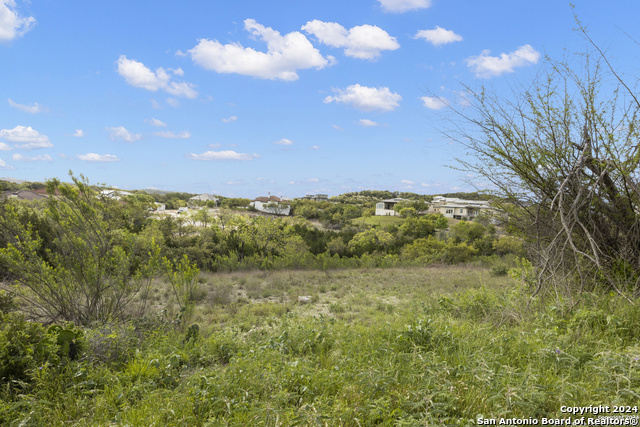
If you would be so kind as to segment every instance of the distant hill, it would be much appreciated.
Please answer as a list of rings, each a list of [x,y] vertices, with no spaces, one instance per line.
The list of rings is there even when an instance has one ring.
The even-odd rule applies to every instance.
[[[27,182],[29,181],[14,178],[8,177],[0,177],[0,181],[4,181],[13,183],[20,184]]]

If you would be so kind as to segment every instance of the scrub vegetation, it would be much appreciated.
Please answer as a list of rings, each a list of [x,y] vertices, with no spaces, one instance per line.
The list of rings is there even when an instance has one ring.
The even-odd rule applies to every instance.
[[[149,213],[156,201],[182,208],[190,195],[181,192],[163,196],[136,193],[119,200],[101,197],[85,178],[71,175],[72,184],[47,181],[48,199],[28,203],[7,198],[0,200],[0,425],[16,426],[283,425],[475,425],[481,418],[566,419],[562,406],[629,406],[629,415],[637,416],[640,399],[640,317],[638,141],[640,102],[613,70],[586,55],[581,74],[565,63],[548,62],[548,76],[510,102],[482,91],[470,93],[472,108],[458,112],[455,136],[476,156],[462,165],[493,183],[499,216],[457,222],[424,212],[426,196],[370,191],[342,195],[329,202],[294,201],[293,217],[283,218],[251,212],[245,199],[224,199],[221,207],[203,206],[195,212],[166,217]],[[393,221],[372,221],[375,200],[393,197],[410,198]]]

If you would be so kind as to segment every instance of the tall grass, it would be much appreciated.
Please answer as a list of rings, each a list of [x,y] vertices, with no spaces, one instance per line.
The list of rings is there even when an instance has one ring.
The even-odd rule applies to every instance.
[[[0,425],[192,425],[197,426],[240,425],[472,425],[478,417],[567,417],[559,411],[561,406],[616,405],[637,405],[640,400],[640,311],[616,297],[586,294],[577,306],[572,302],[533,300],[509,278],[491,276],[486,269],[449,268],[380,270],[370,269],[311,272],[236,273],[202,276],[201,289],[218,292],[213,300],[206,297],[196,303],[195,316],[200,316],[201,332],[197,340],[187,340],[184,333],[170,327],[168,317],[158,316],[121,328],[94,329],[131,350],[112,353],[111,360],[91,356],[116,344],[87,334],[93,340],[81,360],[37,371],[17,394],[8,394],[13,385],[4,385],[0,394]],[[312,303],[301,305],[296,303],[298,295],[313,295]],[[228,291],[227,297],[220,297],[219,289]]]

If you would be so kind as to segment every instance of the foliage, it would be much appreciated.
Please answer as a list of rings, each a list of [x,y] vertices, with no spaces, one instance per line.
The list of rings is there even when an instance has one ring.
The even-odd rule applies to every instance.
[[[334,273],[316,272],[228,275],[223,280],[243,281],[245,287],[265,282],[307,287],[298,291],[309,295],[314,286],[328,285],[320,300],[330,308],[319,316],[316,303],[285,308],[282,302],[264,302],[222,308],[211,314],[221,321],[181,332],[155,332],[142,339],[132,322],[118,326],[95,325],[84,333],[90,344],[80,360],[57,364],[57,345],[53,345],[43,365],[33,364],[21,388],[0,388],[0,422],[4,425],[107,425],[115,423],[130,425],[458,425],[475,425],[479,417],[513,419],[567,418],[561,407],[588,406],[598,402],[635,407],[640,396],[640,313],[617,298],[585,293],[579,307],[564,299],[546,306],[507,280],[469,269],[439,267],[430,269],[357,270]],[[119,356],[105,358],[107,342],[112,351],[119,345]],[[47,339],[45,329],[36,324],[40,338]],[[36,340],[24,347],[37,348]]]
[[[349,241],[348,248],[353,254],[360,255],[367,253],[372,253],[376,251],[382,251],[393,243],[393,236],[387,232],[376,228],[372,228],[357,234]]]
[[[640,223],[637,218],[640,207],[640,193],[637,174],[640,157],[639,132],[640,104],[633,91],[619,76],[604,56],[597,60],[591,51],[581,55],[583,63],[575,65],[566,61],[547,60],[545,74],[531,85],[514,93],[512,99],[505,99],[484,89],[477,91],[467,88],[471,98],[472,107],[458,113],[457,117],[467,121],[468,127],[452,135],[465,146],[473,157],[461,160],[463,167],[490,182],[495,189],[494,193],[510,203],[497,202],[510,214],[510,229],[524,238],[537,275],[535,291],[551,292],[612,289],[619,294],[635,298],[640,297],[640,282],[632,272],[640,269]],[[593,43],[579,21],[579,27],[588,42]],[[617,265],[629,265],[625,273],[620,274]],[[597,56],[603,53],[594,45]]]
[[[54,336],[48,334],[44,327],[36,322],[28,322],[21,314],[0,314],[0,380],[8,384],[14,381],[29,382],[33,376],[35,371],[49,365],[57,366],[59,362],[58,347]]]
[[[0,249],[0,263],[4,265],[16,296],[22,301],[22,309],[36,316],[55,321],[59,319],[85,325],[95,321],[124,318],[132,314],[132,301],[136,295],[148,289],[154,276],[159,273],[159,248],[152,239],[148,241],[131,233],[126,224],[115,220],[123,211],[118,203],[100,200],[84,178],[71,175],[74,185],[63,184],[56,180],[47,181],[49,195],[59,195],[48,198],[42,215],[23,213],[29,210],[28,206],[19,203],[5,202],[0,205],[0,234],[5,243]],[[144,311],[144,304],[136,308]],[[119,223],[122,228],[112,228]]]
[[[162,264],[164,276],[170,284],[184,320],[188,321],[190,317],[193,305],[194,296],[198,286],[197,279],[199,272],[198,268],[192,263],[186,255],[175,266],[168,258],[163,258]]]
[[[233,209],[234,208],[244,208],[248,207],[251,201],[250,199],[244,198],[222,198],[221,202],[221,206],[227,208]]]

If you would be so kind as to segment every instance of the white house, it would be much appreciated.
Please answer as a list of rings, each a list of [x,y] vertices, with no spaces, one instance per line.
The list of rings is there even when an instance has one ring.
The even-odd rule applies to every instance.
[[[290,199],[286,198],[280,198],[276,196],[271,196],[266,197],[258,197],[250,202],[250,206],[254,207],[256,210],[267,213],[271,214],[288,216],[291,210],[290,203]]]
[[[107,198],[115,200],[120,200],[120,198],[133,195],[133,193],[121,190],[109,189],[111,190],[102,190],[99,195],[103,198]]]
[[[435,214],[439,213],[446,217],[461,220],[471,220],[474,218],[483,210],[492,209],[488,201],[465,200],[457,198],[448,198],[440,196],[435,196],[430,205],[428,213]]]
[[[395,205],[401,202],[409,201],[407,199],[398,198],[389,199],[380,201],[376,205],[375,216],[394,216],[399,215],[394,209]]]

